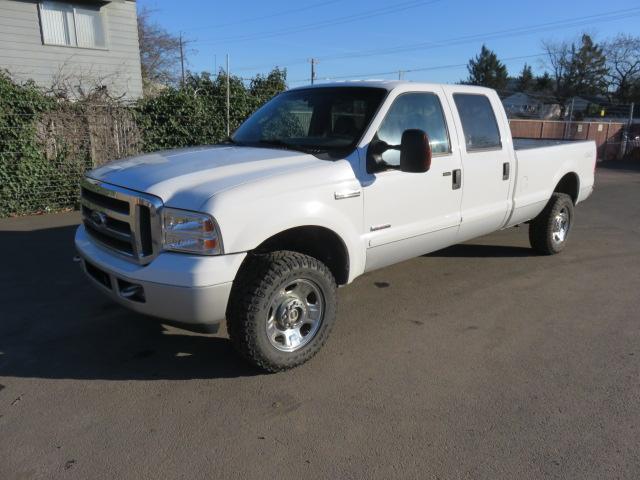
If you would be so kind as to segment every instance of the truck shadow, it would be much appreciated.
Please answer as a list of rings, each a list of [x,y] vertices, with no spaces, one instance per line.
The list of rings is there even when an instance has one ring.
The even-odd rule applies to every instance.
[[[129,311],[109,301],[89,283],[72,259],[75,254],[73,246],[74,225],[56,228],[31,231],[0,231],[0,249],[5,253],[0,271],[0,376],[63,379],[110,379],[117,380],[219,378],[249,376],[261,373],[242,361],[232,348],[228,339],[164,327],[159,321]]]
[[[635,161],[630,159],[628,160],[612,160],[600,162],[597,164],[598,169],[608,170],[612,170],[634,172],[640,172],[640,161]]]
[[[511,258],[537,256],[535,251],[529,247],[509,246],[492,245],[470,244],[459,244],[448,248],[425,255],[423,257],[464,258],[479,258],[483,257],[488,258]]]

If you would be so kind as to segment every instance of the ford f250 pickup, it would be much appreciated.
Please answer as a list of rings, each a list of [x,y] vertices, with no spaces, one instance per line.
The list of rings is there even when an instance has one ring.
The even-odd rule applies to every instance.
[[[289,90],[276,96],[245,121],[224,144],[156,152],[114,162],[89,172],[81,185],[82,222],[74,239],[85,273],[106,295],[135,311],[183,324],[209,326],[225,320],[231,341],[246,359],[267,372],[286,370],[309,360],[323,346],[336,319],[336,287],[350,283],[361,274],[502,229],[528,222],[531,247],[542,254],[555,254],[564,249],[574,221],[574,207],[592,193],[597,150],[594,142],[515,143],[499,97],[493,90],[478,87],[377,81],[337,83]]]

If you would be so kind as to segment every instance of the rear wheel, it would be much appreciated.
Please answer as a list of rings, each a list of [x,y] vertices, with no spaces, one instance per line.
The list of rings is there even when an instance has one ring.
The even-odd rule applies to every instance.
[[[323,263],[312,257],[295,252],[280,251],[266,254],[253,255],[246,260],[234,284],[227,313],[228,330],[231,340],[238,351],[253,364],[266,371],[273,372],[286,370],[304,363],[317,353],[327,339],[336,316],[336,285],[333,275]]]
[[[533,249],[542,254],[547,255],[557,254],[564,249],[571,229],[574,216],[574,208],[572,200],[569,195],[561,193],[554,193],[545,208],[535,219],[531,221],[529,228],[529,235],[530,243]]]

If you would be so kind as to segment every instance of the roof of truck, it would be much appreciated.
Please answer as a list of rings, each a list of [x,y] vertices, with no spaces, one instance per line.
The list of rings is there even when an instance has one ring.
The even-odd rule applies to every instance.
[[[488,88],[479,86],[442,84],[423,82],[414,82],[403,80],[347,80],[345,81],[339,81],[296,87],[290,90],[308,89],[313,88],[342,87],[358,87],[381,88],[390,91],[399,88],[405,89],[418,88],[432,88],[439,86],[453,88],[457,91],[480,92],[491,91]]]
[[[335,87],[367,87],[382,88],[388,90],[390,90],[401,85],[411,84],[415,85],[419,83],[415,82],[403,81],[395,80],[348,80],[344,81],[339,81],[296,87],[291,90],[314,88]]]

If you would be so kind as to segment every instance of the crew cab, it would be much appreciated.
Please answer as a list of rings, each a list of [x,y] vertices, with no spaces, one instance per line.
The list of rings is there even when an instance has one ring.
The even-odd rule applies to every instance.
[[[592,194],[597,149],[594,142],[530,142],[520,145],[512,139],[506,115],[496,91],[480,87],[379,81],[338,83],[292,89],[277,95],[245,121],[225,143],[151,153],[111,163],[89,172],[81,185],[82,222],[74,240],[85,272],[95,285],[114,300],[136,311],[193,327],[211,327],[226,319],[231,340],[244,357],[264,371],[281,371],[304,363],[322,347],[336,319],[336,287],[355,281],[361,274],[502,229],[528,222],[530,245],[541,254],[555,254],[565,248],[574,219],[574,207]]]

